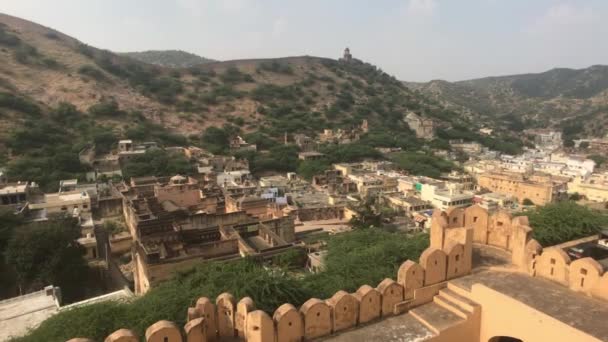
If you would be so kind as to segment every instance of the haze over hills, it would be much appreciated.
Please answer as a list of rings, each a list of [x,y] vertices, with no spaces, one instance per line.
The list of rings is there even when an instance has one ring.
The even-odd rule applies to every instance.
[[[150,51],[132,52],[119,53],[122,55],[147,63],[162,66],[176,68],[185,68],[211,62],[215,62],[215,60],[199,56],[195,54],[180,50],[148,50]]]
[[[541,73],[491,77],[455,82],[436,80],[426,83],[407,83],[409,87],[416,89],[452,108],[469,112],[476,116],[499,122],[506,117],[509,121],[514,118],[533,125],[562,127],[575,124],[583,124],[585,133],[600,135],[606,134],[605,128],[608,120],[608,66],[595,65],[584,69],[557,68]]]

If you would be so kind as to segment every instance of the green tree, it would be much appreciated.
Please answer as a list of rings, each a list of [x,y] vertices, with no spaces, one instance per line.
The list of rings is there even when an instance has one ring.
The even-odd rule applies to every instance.
[[[13,267],[16,272],[18,284],[21,290],[25,292],[39,289],[46,285],[53,284],[62,288],[64,297],[68,302],[73,298],[78,296],[87,271],[86,263],[83,258],[84,250],[77,240],[80,236],[80,228],[76,220],[71,218],[58,218],[42,223],[35,223],[20,227],[15,230],[7,245],[6,254],[7,263]]]
[[[308,180],[312,179],[313,176],[321,173],[329,168],[330,164],[326,161],[320,160],[316,160],[312,161],[308,160],[309,161],[301,161],[298,166],[297,171],[298,175]]]
[[[550,246],[572,240],[596,234],[604,228],[608,226],[608,216],[584,206],[579,205],[572,201],[563,201],[536,208],[536,209],[525,214],[529,217],[530,224],[533,229],[533,236],[542,246]]]
[[[382,224],[382,220],[381,213],[376,210],[375,206],[375,202],[373,199],[369,199],[358,205],[353,208],[358,215],[352,217],[350,221],[351,226],[356,229],[364,229],[372,227],[380,227]]]
[[[456,166],[451,162],[442,158],[430,154],[426,154],[411,152],[401,152],[392,158],[396,165],[414,175],[422,175],[437,178],[443,173],[456,169]]]
[[[93,116],[104,116],[115,117],[120,116],[125,113],[121,111],[118,103],[115,99],[112,98],[108,99],[101,99],[98,103],[93,105],[89,107],[88,112]]]
[[[136,156],[122,168],[124,178],[128,179],[132,177],[151,176],[170,176],[178,174],[187,175],[191,174],[193,170],[192,166],[188,160],[181,154],[177,154],[169,153],[161,149],[149,149],[145,154]]]
[[[224,129],[213,126],[206,128],[202,136],[202,142],[205,148],[212,153],[217,154],[221,154],[227,152],[230,142],[230,135]]]
[[[7,208],[0,208],[0,251],[4,251],[16,227],[22,224],[22,217],[18,216],[11,210]]]

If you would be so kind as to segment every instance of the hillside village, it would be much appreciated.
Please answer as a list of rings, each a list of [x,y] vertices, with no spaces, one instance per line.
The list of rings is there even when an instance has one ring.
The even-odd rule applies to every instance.
[[[175,69],[149,65],[91,47],[48,28],[0,14],[0,70],[8,71],[0,80],[0,122],[4,127],[0,139],[0,246],[6,253],[0,265],[4,280],[0,284],[0,340],[139,341],[220,341],[388,340],[390,328],[422,341],[521,341],[541,330],[557,340],[602,341],[608,337],[605,325],[582,322],[564,307],[578,303],[602,322],[608,315],[608,132],[565,131],[554,128],[522,127],[517,130],[483,120],[411,89],[346,48],[335,60],[313,57],[215,62]],[[501,304],[523,328],[513,329],[522,339],[493,339],[505,330],[494,325],[506,315],[493,310]],[[544,288],[560,301],[558,310],[539,299]],[[548,325],[526,322],[526,315],[546,314]],[[526,286],[533,300],[522,297],[518,286]],[[146,316],[136,308],[152,309]]]

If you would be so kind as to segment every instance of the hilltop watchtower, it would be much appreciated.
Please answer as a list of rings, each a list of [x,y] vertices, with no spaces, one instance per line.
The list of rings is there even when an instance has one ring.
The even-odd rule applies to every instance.
[[[350,50],[347,46],[344,51],[343,57],[342,60],[348,62],[352,60],[352,53],[351,55]]]

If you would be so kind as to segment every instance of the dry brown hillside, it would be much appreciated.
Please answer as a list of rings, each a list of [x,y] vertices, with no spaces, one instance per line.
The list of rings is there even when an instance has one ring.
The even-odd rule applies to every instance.
[[[489,147],[516,151],[522,145],[508,136],[482,137],[475,133],[481,123],[472,122],[465,116],[423,96],[373,65],[354,58],[345,61],[307,56],[266,59],[213,62],[187,68],[169,68],[148,64],[105,50],[98,49],[47,27],[5,15],[0,16],[0,164],[10,179],[32,180],[51,188],[60,179],[81,177],[86,168],[78,161],[78,151],[93,144],[99,154],[110,152],[118,139],[126,137],[139,141],[153,140],[165,146],[195,144],[215,153],[229,153],[229,139],[238,134],[271,153],[260,153],[248,156],[254,171],[293,171],[297,163],[297,147],[277,145],[286,135],[292,142],[296,133],[304,133],[313,137],[327,128],[352,128],[367,120],[370,130],[359,142],[343,146],[326,146],[335,161],[353,161],[380,154],[373,147],[398,147],[410,152],[449,148],[448,139],[460,138],[479,141]],[[418,138],[403,119],[409,111],[430,118],[436,123],[437,139],[428,142]],[[174,172],[166,170],[149,170],[150,164],[188,167],[187,163],[170,163],[160,157],[153,163],[142,163],[135,174]],[[437,172],[444,163],[422,170]],[[433,156],[426,156],[429,163],[438,162]]]
[[[254,131],[264,126],[272,126],[278,117],[295,112],[318,113],[314,116],[319,124],[353,124],[346,119],[351,118],[359,111],[358,120],[365,116],[397,110],[402,114],[409,109],[430,113],[434,108],[424,108],[424,100],[376,68],[361,62],[346,67],[334,60],[311,57],[293,57],[268,60],[242,60],[210,63],[191,68],[173,69],[150,65],[106,51],[91,47],[73,38],[49,28],[22,19],[0,14],[0,21],[3,37],[11,40],[13,36],[18,40],[17,44],[0,43],[0,90],[30,99],[47,109],[56,107],[59,103],[68,102],[76,106],[84,114],[91,106],[113,99],[125,113],[139,112],[146,118],[176,132],[186,135],[197,134],[209,125],[219,125],[237,118],[245,131]],[[132,125],[130,117],[122,115],[97,115],[93,120],[122,127]],[[293,127],[278,127],[292,132]],[[259,113],[265,110],[274,114]],[[311,120],[301,120],[305,125]],[[388,95],[388,107],[384,107]],[[15,115],[3,117],[13,119]]]
[[[75,39],[52,29],[21,19],[0,13],[0,23],[6,25],[4,29],[7,34],[16,36],[21,42],[20,46],[3,46],[0,50],[0,73],[2,77],[1,87],[5,90],[30,97],[44,106],[51,107],[55,106],[61,102],[68,102],[74,104],[78,109],[85,111],[92,105],[96,104],[103,97],[114,97],[122,107],[140,110],[153,117],[155,113],[165,110],[166,106],[137,92],[125,81],[97,67],[95,61],[90,57],[79,52],[78,48],[82,43]],[[85,66],[90,66],[100,71],[108,81],[99,82],[79,73],[79,69]],[[16,55],[23,47],[30,46],[36,49],[38,56],[28,57],[28,61],[24,63],[17,60]],[[55,61],[59,64],[50,68],[44,61]]]

